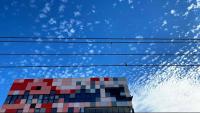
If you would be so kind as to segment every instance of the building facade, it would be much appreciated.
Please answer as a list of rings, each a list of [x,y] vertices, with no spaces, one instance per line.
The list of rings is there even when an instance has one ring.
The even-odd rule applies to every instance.
[[[28,113],[41,112],[51,112],[55,113],[55,112],[78,113],[133,113],[132,104],[132,98],[128,89],[127,82],[125,78],[65,78],[63,79],[19,79],[15,80],[2,107],[0,112],[15,112],[19,113],[26,112],[24,113],[30,112]]]

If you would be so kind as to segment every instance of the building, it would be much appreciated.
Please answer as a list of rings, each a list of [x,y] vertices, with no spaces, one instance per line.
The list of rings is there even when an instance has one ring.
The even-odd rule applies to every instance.
[[[128,88],[127,83],[125,78],[65,78],[63,79],[19,79],[15,80],[2,107],[0,112],[15,112],[19,113],[23,112],[27,112],[31,113],[36,112],[56,112],[79,113],[133,113],[132,104],[132,98],[130,95]]]

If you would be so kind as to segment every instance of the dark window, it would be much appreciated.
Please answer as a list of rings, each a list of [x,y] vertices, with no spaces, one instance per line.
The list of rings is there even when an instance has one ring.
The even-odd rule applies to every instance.
[[[69,109],[68,107],[68,113],[74,113],[73,110],[74,112],[74,108],[70,107]]]
[[[33,99],[38,99],[39,97],[39,95],[33,95]]]
[[[5,101],[5,104],[9,104],[11,100],[12,96],[9,95],[9,97],[8,95]]]
[[[55,95],[56,93],[56,91],[52,90],[51,92],[50,90],[50,95]]]
[[[29,95],[29,91],[25,91],[24,95],[28,95],[27,96]]]
[[[81,85],[81,81],[77,81],[76,83],[77,87],[79,85]]]
[[[10,104],[14,104],[15,100],[17,99],[17,95],[13,95],[11,99]]]
[[[121,92],[124,92],[124,87],[107,87],[106,89],[105,87],[105,92],[108,93],[107,96],[110,95],[110,97],[116,97],[116,100],[119,101],[131,101],[132,99],[132,97],[128,97],[120,95]]]
[[[57,113],[57,108],[52,108],[52,113]]]
[[[114,77],[113,80],[114,81],[118,81],[118,78]]]
[[[48,101],[49,100],[45,99],[44,98],[43,103],[48,103]]]
[[[16,113],[22,113],[24,111],[22,109],[18,109]]]
[[[64,95],[62,94],[58,96],[60,97],[58,98],[64,98]]]
[[[41,90],[41,86],[37,86],[36,89],[37,90]]]
[[[45,113],[46,109],[45,108],[41,108],[40,111],[40,113]]]
[[[36,104],[31,104],[30,108],[35,108]]]
[[[35,113],[39,113],[40,112],[40,108],[36,108],[34,112]]]
[[[128,107],[86,107],[88,108],[84,108],[84,113],[133,113],[133,111],[130,111],[132,110]]]
[[[86,86],[85,85],[81,85],[81,89],[86,89]]]

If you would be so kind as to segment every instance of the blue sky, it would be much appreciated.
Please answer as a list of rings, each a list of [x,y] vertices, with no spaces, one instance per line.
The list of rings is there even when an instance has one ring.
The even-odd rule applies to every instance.
[[[2,0],[0,3],[0,37],[9,36],[23,37],[32,36],[42,37],[41,40],[46,37],[69,38],[139,38],[176,38],[180,39],[189,38],[189,39],[198,38],[199,34],[199,0],[164,0],[97,0],[28,0],[24,1],[20,0]],[[21,78],[38,78],[51,77],[55,78],[72,77],[114,76],[122,76],[128,78],[129,85],[132,94],[136,96],[138,87],[142,87],[155,73],[164,71],[159,67],[91,67],[87,68],[32,68],[0,69],[0,104],[2,104],[14,79]],[[179,44],[165,44],[161,43],[139,44],[64,44],[12,43],[0,43],[0,53],[92,53],[168,53],[187,52],[195,49],[198,54],[198,45],[185,43]],[[199,63],[195,61],[196,57],[183,58],[175,56],[72,56],[0,56],[0,66],[9,65],[80,65],[84,64],[88,65],[93,64],[122,64],[126,63],[131,64],[154,64],[169,63],[180,64],[178,63],[190,64]],[[155,111],[150,108],[146,108],[138,109],[138,111]],[[137,107],[137,97],[134,105]],[[25,39],[13,39],[16,40],[27,40]]]

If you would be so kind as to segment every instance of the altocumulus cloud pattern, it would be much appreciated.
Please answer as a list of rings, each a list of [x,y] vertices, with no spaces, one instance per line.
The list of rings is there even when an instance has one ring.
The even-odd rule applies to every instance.
[[[51,78],[106,77],[126,77],[128,81],[129,89],[133,97],[133,104],[135,112],[164,112],[171,111],[175,112],[200,111],[199,71],[200,67],[199,54],[200,49],[199,45],[200,41],[200,0],[184,0],[186,1],[174,0],[159,1],[153,0],[146,1],[138,0],[103,0],[99,1],[85,0],[55,0],[43,1],[31,0],[27,1],[9,0],[11,1],[4,0],[0,2],[0,46],[0,99],[1,106],[12,83],[15,79],[32,78]]]

